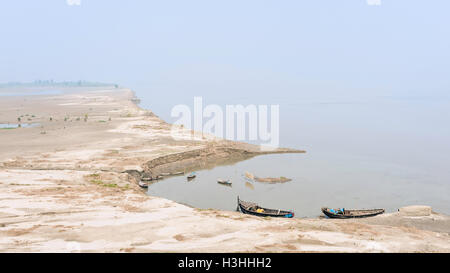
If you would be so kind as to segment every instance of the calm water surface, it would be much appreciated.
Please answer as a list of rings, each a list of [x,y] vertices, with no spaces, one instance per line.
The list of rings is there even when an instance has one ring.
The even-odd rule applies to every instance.
[[[417,204],[431,205],[438,212],[450,214],[450,125],[450,99],[446,97],[394,97],[303,99],[295,98],[275,100],[280,104],[280,130],[281,146],[307,150],[307,154],[290,154],[261,156],[229,166],[222,166],[209,170],[198,171],[198,178],[188,183],[184,177],[175,177],[166,179],[151,185],[148,190],[148,194],[163,197],[200,208],[214,208],[226,210],[235,210],[237,194],[244,200],[259,202],[262,206],[285,209],[294,209],[297,217],[314,217],[320,215],[321,206],[353,208],[384,208],[388,211],[395,211],[402,206]],[[290,177],[293,181],[282,184],[248,183],[242,176],[246,170],[260,177]],[[217,184],[217,178],[230,178],[233,183],[232,188]],[[172,121],[166,111],[157,114],[168,121]],[[152,109],[152,105],[145,105],[145,95],[142,106]],[[172,105],[167,101],[168,110]],[[208,103],[216,103],[211,98]],[[247,104],[242,100],[238,100],[242,104]],[[189,106],[193,102],[185,101]]]
[[[148,190],[148,194],[163,197],[200,208],[213,208],[233,211],[236,207],[236,196],[239,195],[242,199],[258,202],[262,205],[269,207],[287,209],[293,209],[298,217],[310,217],[319,216],[321,206],[353,208],[363,208],[382,207],[394,212],[399,207],[411,204],[428,204],[441,211],[448,212],[448,197],[450,193],[448,185],[436,183],[434,179],[419,171],[385,163],[378,162],[375,167],[368,159],[360,158],[346,158],[310,153],[304,155],[298,154],[261,156],[229,166],[220,166],[210,170],[198,171],[195,179],[191,181],[182,176],[174,177],[152,184]],[[274,184],[247,181],[243,176],[246,170],[262,177],[275,176],[285,176],[293,179],[289,183]],[[216,182],[218,178],[231,179],[232,187],[220,185]]]

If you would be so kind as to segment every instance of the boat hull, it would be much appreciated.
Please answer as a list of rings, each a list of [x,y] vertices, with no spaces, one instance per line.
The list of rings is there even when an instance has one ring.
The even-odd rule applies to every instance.
[[[294,216],[294,212],[290,211],[285,211],[279,210],[279,211],[276,210],[259,207],[265,211],[271,211],[272,213],[259,212],[253,211],[249,209],[245,206],[239,198],[238,199],[238,206],[242,213],[262,217],[274,217],[289,218],[293,218]],[[277,213],[274,213],[274,211],[277,211]]]
[[[341,219],[361,218],[372,217],[383,213],[386,211],[383,209],[363,210],[348,210],[349,214],[336,214],[332,212],[330,212],[328,208],[322,208],[322,210],[323,214],[330,218]]]

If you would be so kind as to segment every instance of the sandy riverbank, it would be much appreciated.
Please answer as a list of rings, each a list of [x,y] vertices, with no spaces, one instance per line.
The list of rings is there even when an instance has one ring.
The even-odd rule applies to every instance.
[[[140,108],[133,103],[134,94],[128,89],[95,88],[89,91],[69,90],[63,94],[22,97],[0,97],[0,123],[15,123],[20,116],[22,122],[40,123],[36,128],[0,129],[0,252],[66,252],[70,251],[121,252],[153,252],[253,251],[266,252],[276,251],[289,252],[315,251],[390,252],[450,252],[450,217],[435,213],[419,217],[388,214],[368,219],[347,221],[324,219],[263,219],[232,212],[194,209],[165,199],[147,196],[136,184],[136,175],[157,176],[162,173],[207,168],[249,158],[261,154],[258,147],[248,144],[202,138],[196,141],[187,139],[175,141],[170,136],[170,125],[161,120],[151,112]],[[296,152],[287,149],[276,152]]]

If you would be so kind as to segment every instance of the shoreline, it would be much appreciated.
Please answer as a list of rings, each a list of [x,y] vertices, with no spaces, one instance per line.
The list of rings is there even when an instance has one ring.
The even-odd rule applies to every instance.
[[[7,252],[248,252],[450,252],[450,216],[434,213],[423,216],[406,216],[397,212],[360,220],[304,219],[263,219],[234,212],[191,208],[163,198],[147,196],[136,183],[143,177],[157,177],[163,173],[196,170],[243,160],[268,153],[259,151],[256,145],[215,139],[174,141],[170,136],[170,125],[151,112],[138,107],[136,94],[128,89],[101,89],[31,97],[4,97],[0,103],[0,122],[17,122],[17,116],[23,116],[27,121],[41,123],[40,127],[0,131],[0,205],[0,251]],[[303,152],[289,149],[279,149],[274,153]]]
[[[140,178],[145,177],[152,179],[161,178],[163,173],[174,173],[195,171],[212,168],[219,165],[226,165],[249,159],[259,155],[290,153],[305,153],[307,151],[288,148],[277,148],[271,151],[263,151],[259,145],[250,144],[242,142],[226,140],[210,136],[213,141],[207,145],[207,147],[194,150],[190,150],[161,156],[143,164],[143,171],[129,170],[131,172],[140,174]],[[142,111],[149,111],[139,106],[140,100],[134,91],[131,91],[133,96],[130,100],[134,103],[135,107]],[[192,130],[186,130],[185,134],[198,134]],[[170,124],[161,119],[161,121],[170,126]],[[152,114],[156,117],[160,119],[158,115]]]

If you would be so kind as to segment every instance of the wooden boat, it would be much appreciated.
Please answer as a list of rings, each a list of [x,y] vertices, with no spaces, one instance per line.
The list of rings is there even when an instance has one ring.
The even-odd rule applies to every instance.
[[[331,209],[325,207],[321,209],[324,214],[329,217],[332,218],[346,219],[351,218],[359,218],[370,217],[378,215],[383,213],[386,211],[383,209],[369,209],[357,210],[335,209]]]
[[[191,172],[187,177],[188,180],[191,180],[195,178],[196,177],[196,173],[195,172]]]
[[[140,182],[138,183],[141,188],[148,188],[148,183],[142,181],[138,181]]]
[[[230,186],[233,184],[229,181],[231,180],[227,180],[219,179],[218,178],[217,183],[228,186]]]
[[[292,211],[286,211],[278,209],[270,209],[261,207],[255,203],[247,202],[239,199],[239,196],[237,199],[238,203],[238,207],[241,211],[241,212],[245,214],[249,214],[264,217],[279,217],[290,218],[294,217],[294,212]]]

